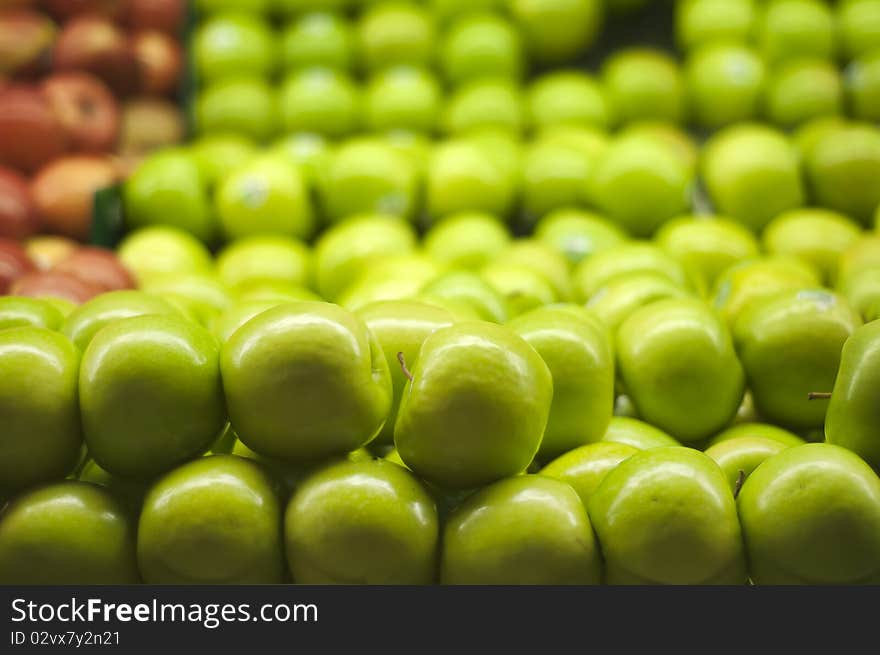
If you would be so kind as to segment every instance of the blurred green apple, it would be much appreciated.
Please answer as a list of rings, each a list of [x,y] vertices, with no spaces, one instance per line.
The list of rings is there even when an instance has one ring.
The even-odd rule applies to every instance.
[[[590,161],[575,147],[552,140],[537,139],[528,146],[524,153],[522,167],[522,209],[529,224],[534,224],[538,219],[554,210],[576,207],[582,203],[585,198],[585,189],[587,181],[596,163]]]
[[[377,131],[410,130],[429,133],[433,132],[438,122],[442,97],[442,90],[436,78],[427,70],[409,67],[396,67],[377,73],[371,77],[364,91],[364,122],[369,129]]]
[[[252,318],[265,311],[284,303],[284,301],[260,299],[255,300],[246,300],[238,301],[211,322],[211,331],[221,343],[225,343],[234,332]]]
[[[279,57],[275,34],[264,18],[260,15],[248,12],[229,12],[211,15],[198,24],[192,37],[191,50],[195,68],[201,83],[209,83],[225,78],[269,77],[274,71]]]
[[[494,258],[493,264],[502,265],[519,265],[530,268],[544,277],[552,285],[555,296],[560,300],[568,301],[573,294],[570,263],[566,257],[545,243],[532,238],[521,238],[513,241]]]
[[[769,62],[807,57],[815,57],[829,59],[835,56],[835,26],[831,8],[826,3],[819,0],[776,0],[764,4],[757,21],[756,38],[760,49],[765,59]]]
[[[747,42],[751,36],[755,25],[757,11],[755,0],[678,0],[675,12],[675,29],[676,41],[680,49],[688,51],[706,44],[725,41],[730,42]]]
[[[282,128],[287,132],[313,132],[332,138],[344,137],[356,131],[359,125],[361,112],[360,90],[346,73],[324,68],[309,68],[291,73],[281,83],[278,100],[279,114]]]
[[[135,541],[134,530],[125,512],[106,491],[95,485],[72,481],[65,481],[31,491],[14,499],[0,514],[0,585],[121,585],[138,584],[139,578],[135,556]]]
[[[286,282],[308,287],[312,279],[311,252],[303,242],[289,237],[268,235],[250,237],[230,243],[217,255],[216,268],[219,280],[230,289],[235,290],[251,282],[269,280]]]
[[[295,492],[286,510],[284,530],[287,560],[295,582],[303,584],[430,584],[435,580],[439,533],[437,511],[434,501],[417,479],[402,467],[386,461],[339,462],[319,470],[304,481]]]
[[[494,13],[482,12],[471,12],[456,19],[445,32],[440,45],[439,58],[444,77],[449,84],[456,85],[478,78],[494,78],[519,79],[525,67],[522,44],[520,34],[507,19]]]
[[[786,450],[767,460],[756,469],[745,483],[738,498],[738,508],[750,564],[750,577],[757,585],[802,584],[876,584],[880,576],[880,480],[868,465],[848,450],[829,444],[808,444]]]
[[[222,80],[209,85],[199,93],[194,110],[196,132],[200,135],[231,133],[238,134],[263,142],[275,134],[279,123],[277,95],[267,81],[252,78]]]
[[[586,512],[574,490],[566,483],[546,477],[527,475],[499,481],[470,496],[448,519],[444,528],[440,578],[442,583],[458,585],[509,585],[567,585],[600,584],[602,572],[601,556]]]
[[[313,458],[352,451],[371,441],[381,429],[391,409],[392,387],[389,370],[380,345],[361,320],[338,306],[327,303],[303,302],[280,305],[258,315],[234,332],[222,347],[221,368],[230,421],[243,443],[262,455],[286,458]]]
[[[557,294],[551,281],[543,274],[526,264],[514,262],[492,262],[481,271],[482,278],[499,294],[503,297],[510,317],[516,316],[532,309],[563,300]]]
[[[508,4],[508,9],[522,35],[529,54],[539,63],[555,64],[574,59],[585,53],[598,36],[603,22],[604,4],[601,0],[512,0]]]
[[[586,210],[563,208],[549,212],[540,219],[535,227],[534,238],[552,247],[567,257],[572,264],[577,264],[596,253],[624,242],[628,238],[623,231],[605,217]]]
[[[627,445],[640,450],[655,448],[681,445],[678,441],[658,428],[637,419],[629,417],[615,416],[611,420],[607,429],[600,442],[607,442]]]
[[[735,501],[722,472],[714,461],[698,451],[680,447],[666,447],[647,450],[632,455],[607,474],[590,499],[588,510],[606,562],[606,582],[610,584],[743,584],[746,580],[746,561]]]
[[[121,241],[117,249],[117,255],[125,267],[132,272],[141,285],[152,277],[172,274],[210,271],[213,265],[211,254],[205,246],[188,232],[169,226],[151,226],[132,231]]]
[[[728,428],[711,439],[708,446],[714,446],[729,440],[744,438],[775,441],[786,447],[791,447],[804,444],[804,440],[789,431],[774,425],[752,422],[746,422]]]
[[[502,0],[429,0],[428,4],[433,14],[440,23],[447,23],[468,14],[475,13],[491,12],[503,9]]]
[[[427,9],[417,4],[394,0],[387,2],[377,3],[368,7],[359,17],[356,35],[359,60],[362,66],[369,72],[397,65],[425,66],[431,64],[435,51],[435,27],[433,17]]]
[[[283,582],[281,507],[269,480],[260,467],[242,458],[229,455],[215,455],[190,462],[168,473],[153,486],[145,499],[138,526],[137,554],[140,571],[148,584],[269,584]]]
[[[431,281],[423,287],[422,293],[432,297],[464,303],[476,313],[479,319],[497,323],[504,323],[508,316],[508,308],[504,296],[475,272],[454,270],[442,274]]]
[[[311,189],[319,188],[321,180],[323,180],[330,157],[331,147],[326,138],[322,135],[308,132],[296,132],[276,140],[268,152],[282,155],[298,168]]]
[[[43,328],[26,326],[0,330],[0,426],[0,493],[17,492],[33,485],[62,478],[73,469],[78,460],[82,443],[78,406],[77,379],[81,355],[64,335]]]
[[[252,140],[244,136],[236,134],[215,134],[201,137],[191,145],[191,152],[201,171],[205,183],[209,188],[214,186],[230,169],[239,167],[258,154],[259,150]]]
[[[488,322],[464,322],[436,331],[425,339],[415,366],[411,370],[412,380],[403,395],[394,432],[395,444],[403,461],[420,477],[447,488],[469,488],[521,472],[528,466],[538,449],[547,423],[552,397],[552,377],[546,364],[528,343],[508,329]]]
[[[663,275],[653,272],[634,272],[615,276],[602,287],[585,303],[585,307],[603,322],[612,334],[616,334],[618,328],[629,316],[641,307],[665,298],[683,298],[689,296],[689,292]]]
[[[539,75],[529,86],[526,99],[529,122],[536,129],[559,125],[581,125],[599,128],[607,128],[613,121],[611,107],[603,89],[591,75],[577,70],[562,70]]]
[[[632,455],[640,451],[631,445],[609,442],[600,442],[586,445],[574,449],[560,456],[546,465],[539,471],[540,475],[552,478],[568,484],[575,490],[585,507],[605,476],[618,465]]]
[[[779,126],[790,127],[796,126],[812,119],[840,114],[843,109],[843,84],[835,63],[822,59],[797,59],[780,64],[769,77],[765,91],[765,112],[771,122]]]
[[[880,318],[880,267],[876,267],[857,272],[850,275],[839,285],[839,291],[856,311],[861,315],[865,322],[871,322]]]
[[[634,273],[655,273],[666,278],[682,288],[686,288],[688,281],[687,273],[682,265],[671,256],[654,244],[647,242],[634,242],[621,243],[602,250],[584,260],[574,269],[573,276],[575,298],[582,303],[588,301],[601,289],[617,277]]]
[[[326,11],[316,11],[298,15],[285,26],[280,35],[280,54],[281,66],[288,71],[316,67],[322,67],[345,71],[353,68],[355,47],[353,30],[345,16]]]
[[[453,269],[458,268],[472,270],[479,270],[507,247],[511,239],[510,233],[502,222],[496,217],[490,214],[479,212],[462,212],[446,217],[426,232],[423,242],[423,247],[428,255]]]
[[[338,304],[352,311],[372,302],[383,300],[398,300],[412,298],[420,292],[426,284],[438,276],[443,269],[429,257],[420,252],[396,255],[376,260],[349,285],[337,300]]]
[[[620,49],[604,61],[602,69],[602,79],[615,119],[623,124],[641,120],[659,120],[678,123],[684,119],[685,103],[684,82],[680,71],[674,59],[662,51],[646,48]]]
[[[875,0],[843,0],[837,4],[837,13],[836,18],[838,39],[843,56],[848,59],[853,59],[880,47],[880,4]]]
[[[518,87],[508,80],[484,79],[477,79],[465,83],[454,90],[447,99],[442,118],[443,128],[449,134],[463,134],[477,130],[489,128],[505,130],[517,135],[522,131],[525,119],[523,99]]]
[[[876,123],[880,120],[880,50],[876,50],[864,54],[851,62],[843,72],[843,80],[847,102],[847,107],[853,118]]]
[[[0,330],[21,327],[34,327],[55,330],[60,329],[65,319],[60,310],[44,299],[15,296],[0,297]]]
[[[699,146],[695,138],[682,127],[676,124],[665,121],[649,120],[643,120],[630,123],[617,133],[622,138],[631,137],[652,139],[664,146],[669,147],[690,172],[696,172],[699,158]]]
[[[755,119],[759,115],[767,75],[765,63],[757,53],[746,45],[720,41],[708,43],[697,48],[688,56],[684,71],[686,89],[691,116],[694,122],[705,128],[718,128],[744,121]]]
[[[160,296],[174,305],[187,317],[205,326],[220,313],[229,307],[232,301],[229,291],[217,278],[214,274],[198,273],[173,274],[157,275],[150,278],[143,284],[142,290],[153,295]]]

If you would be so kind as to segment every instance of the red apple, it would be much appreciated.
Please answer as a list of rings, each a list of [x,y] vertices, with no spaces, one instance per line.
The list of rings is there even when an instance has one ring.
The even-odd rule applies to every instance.
[[[28,180],[15,171],[4,167],[0,167],[0,238],[23,239],[37,232],[40,227],[40,221],[30,193]]]
[[[60,71],[87,71],[102,79],[112,90],[121,95],[129,95],[140,86],[138,62],[131,48],[125,33],[109,19],[93,15],[85,15],[72,20],[64,26],[56,42],[53,58],[54,67]]]
[[[94,247],[83,247],[74,251],[70,256],[59,263],[54,270],[72,275],[104,291],[108,291],[135,288],[136,284],[133,277],[112,251]]]
[[[137,30],[158,30],[174,36],[180,35],[185,20],[186,6],[185,0],[124,0],[126,19],[128,25]]]
[[[68,133],[72,149],[82,152],[101,152],[111,150],[115,145],[119,135],[120,123],[120,113],[118,103],[106,85],[93,76],[86,73],[76,72],[52,75],[42,84],[46,94],[57,117]]]
[[[90,156],[71,156],[56,160],[40,171],[33,179],[31,185],[31,194],[44,227],[48,231],[83,240],[88,238],[91,224],[94,196],[96,191],[114,184],[118,180],[116,167],[110,158]]]
[[[63,154],[67,150],[68,138],[45,95],[36,87],[12,84],[0,90],[0,163],[27,173],[33,172],[47,162]]]
[[[38,270],[49,270],[53,268],[61,261],[69,257],[74,251],[80,247],[78,243],[69,238],[53,235],[41,235],[29,239],[24,245],[27,254]]]
[[[185,121],[181,110],[169,101],[147,98],[128,101],[123,107],[121,135],[119,141],[119,152],[125,157],[144,154],[157,148],[179,143],[185,136]]]
[[[43,14],[34,11],[20,10],[0,11],[0,73],[15,75],[29,75],[41,73],[46,70],[50,61],[50,54],[57,30],[55,24]]]
[[[6,294],[12,283],[23,275],[35,269],[34,265],[28,256],[21,244],[16,240],[0,238],[0,294]]]
[[[65,299],[77,304],[81,304],[101,293],[101,289],[72,275],[57,271],[39,271],[25,274],[14,281],[9,289],[12,295],[36,297],[44,297],[48,296]]]
[[[173,38],[162,32],[154,31],[143,31],[134,36],[131,45],[140,66],[140,78],[142,82],[142,91],[149,95],[165,95],[175,90],[180,81],[183,65],[183,58],[181,48]]]
[[[43,0],[43,4],[48,12],[60,22],[64,22],[72,18],[85,14],[96,14],[112,18],[118,18],[122,13],[123,6],[121,0]]]

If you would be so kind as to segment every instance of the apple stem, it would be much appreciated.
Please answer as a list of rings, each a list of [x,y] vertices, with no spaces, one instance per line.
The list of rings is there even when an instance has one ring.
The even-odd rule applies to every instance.
[[[397,358],[399,363],[402,371],[406,378],[411,382],[413,381],[413,376],[407,367],[405,357],[403,352],[397,352]]]
[[[808,392],[808,400],[814,400],[829,399],[833,396],[831,392]]]
[[[734,490],[734,499],[736,499],[742,487],[745,480],[745,473],[743,470],[739,470]]]

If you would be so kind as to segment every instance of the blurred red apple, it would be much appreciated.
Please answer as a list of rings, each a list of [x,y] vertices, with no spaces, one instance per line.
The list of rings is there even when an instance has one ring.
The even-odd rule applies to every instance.
[[[60,71],[88,71],[101,79],[116,93],[124,96],[133,93],[140,86],[138,62],[131,48],[125,33],[109,19],[94,15],[87,15],[75,18],[65,25],[59,35],[54,49],[53,62],[56,69]]]
[[[56,115],[68,133],[72,149],[81,152],[101,152],[111,150],[115,145],[119,135],[120,123],[120,115],[118,103],[108,88],[98,79],[86,73],[76,72],[52,75],[42,85]]]
[[[135,30],[158,30],[176,37],[182,32],[186,10],[186,0],[125,0],[126,22]]]
[[[9,289],[12,295],[36,297],[44,297],[48,296],[65,299],[77,304],[81,304],[101,293],[101,289],[75,276],[62,272],[53,270],[28,273],[15,280]]]
[[[104,291],[108,291],[135,288],[136,284],[133,277],[112,251],[94,247],[83,247],[74,251],[70,256],[59,263],[54,270],[72,275]]]
[[[121,17],[124,3],[120,0],[43,0],[43,4],[48,12],[60,22],[64,22],[74,17],[86,14],[96,14],[112,18]]]
[[[11,239],[0,239],[0,294],[7,293],[12,283],[23,275],[35,269],[34,265],[19,242]]]
[[[68,138],[48,99],[39,88],[30,86],[11,84],[0,90],[0,163],[27,173],[33,172],[49,161],[63,154],[67,150]]]
[[[135,35],[131,44],[140,67],[140,78],[142,82],[142,92],[151,95],[164,95],[174,91],[179,83],[183,67],[183,60],[181,48],[173,38],[162,32],[153,30],[141,32]]]
[[[40,171],[33,179],[31,185],[31,194],[45,230],[81,240],[88,239],[91,224],[94,196],[95,192],[117,182],[117,170],[110,158],[90,156],[71,156],[56,160]]]
[[[143,98],[124,103],[122,114],[122,127],[119,142],[119,152],[124,156],[144,154],[158,148],[181,142],[185,134],[185,121],[182,112],[171,102],[157,99]]]
[[[51,58],[50,54],[57,30],[55,25],[47,16],[34,11],[14,10],[12,11],[0,11],[0,73],[18,75],[31,75],[41,73],[47,69]]]
[[[31,197],[28,180],[15,171],[4,167],[0,167],[0,238],[23,239],[37,232],[41,226],[36,209]]]
[[[68,238],[55,235],[40,235],[28,240],[24,245],[27,254],[38,270],[48,270],[53,268],[61,261],[69,257],[76,249],[80,247],[78,243]]]

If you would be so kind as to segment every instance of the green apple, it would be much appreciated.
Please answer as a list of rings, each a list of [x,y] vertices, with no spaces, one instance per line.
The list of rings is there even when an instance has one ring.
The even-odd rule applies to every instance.
[[[786,447],[791,447],[804,444],[806,442],[796,435],[778,426],[754,422],[747,422],[738,424],[728,428],[711,439],[709,446],[715,446],[726,441],[743,438],[775,441]]]
[[[880,479],[859,457],[847,450],[831,444],[808,444],[786,450],[767,460],[756,469],[743,486],[738,498],[738,509],[750,565],[750,578],[758,585],[801,584],[876,584],[880,574]]]
[[[793,127],[815,118],[840,114],[843,109],[843,85],[835,63],[821,59],[799,59],[781,63],[769,77],[765,91],[765,111],[770,121],[779,126]]]
[[[688,276],[682,265],[671,256],[654,244],[646,242],[624,242],[599,251],[583,261],[573,271],[573,282],[576,299],[581,302],[589,301],[597,292],[617,277],[634,273],[655,273],[668,279],[684,289],[688,284]]]
[[[210,240],[216,231],[214,218],[207,193],[206,182],[193,156],[187,151],[174,148],[163,150],[148,156],[129,177],[123,187],[123,200],[127,226],[132,229],[153,225],[167,225],[179,228],[204,241]]]
[[[863,270],[852,274],[839,285],[839,291],[847,300],[855,311],[859,313],[866,322],[874,321],[880,318],[880,266]]]
[[[244,136],[236,134],[215,134],[201,137],[191,145],[190,151],[201,171],[205,184],[211,189],[230,169],[239,167],[258,154],[259,150],[252,140]]]
[[[142,285],[142,290],[152,295],[160,296],[175,306],[186,316],[204,325],[208,323],[231,305],[232,299],[228,290],[213,274],[197,273],[185,273],[181,274],[169,274],[153,276]]]
[[[880,378],[880,322],[875,321],[857,329],[843,346],[840,365],[829,404],[825,422],[826,441],[849,449],[861,457],[872,467],[880,468],[880,440],[877,433],[878,418],[880,414],[877,399],[877,383]]]
[[[628,239],[624,231],[605,217],[587,210],[563,208],[549,212],[539,220],[535,228],[534,238],[550,246],[567,257],[572,264],[577,264],[599,252],[620,244]]]
[[[875,123],[880,121],[880,50],[865,53],[851,62],[843,72],[847,106],[852,116],[856,119]]]
[[[429,0],[428,4],[435,18],[442,24],[448,23],[468,14],[475,13],[493,12],[497,10],[503,10],[502,0]]]
[[[82,443],[77,394],[77,377],[81,356],[71,342],[61,334],[42,328],[27,326],[0,330],[0,423],[3,427],[0,433],[0,493],[16,492],[33,485],[61,478],[71,471],[78,460]]]
[[[587,181],[596,163],[589,160],[575,147],[552,140],[539,139],[532,142],[524,152],[521,175],[522,199],[522,209],[526,216],[527,223],[532,225],[543,216],[554,210],[579,206],[585,199],[585,189]]]
[[[206,451],[225,423],[225,412],[219,366],[219,344],[206,329],[173,315],[144,315],[123,319],[109,324],[94,336],[83,354],[79,375],[79,395],[83,432],[90,454],[100,466],[112,474],[135,477],[146,477],[160,473]]]
[[[320,296],[309,288],[294,283],[278,280],[264,280],[254,280],[241,285],[235,291],[233,301],[240,301],[263,300],[278,302],[307,300],[316,301],[322,300]]]
[[[364,122],[369,129],[374,131],[407,130],[429,133],[433,132],[438,122],[442,97],[442,90],[436,78],[428,70],[411,67],[395,67],[375,74],[371,77],[364,91]]]
[[[416,478],[402,467],[386,461],[339,462],[322,469],[307,478],[295,492],[286,509],[284,531],[287,560],[295,582],[305,584],[430,584],[435,580],[439,535],[439,523],[435,502]]]
[[[477,79],[463,84],[453,91],[447,100],[442,119],[443,129],[450,134],[463,134],[477,130],[489,128],[505,130],[517,135],[522,131],[524,123],[524,101],[517,85],[506,80],[488,79]]]
[[[722,470],[732,491],[737,494],[742,484],[761,463],[767,459],[792,446],[773,439],[756,436],[743,436],[726,439],[711,446],[705,450],[705,454],[714,460]]]
[[[287,71],[316,67],[330,68],[342,71],[350,70],[354,63],[354,33],[348,21],[343,15],[322,11],[316,11],[299,15],[286,24],[280,35],[280,56],[281,66]]]
[[[788,138],[782,133],[769,127],[747,123],[726,128],[712,137],[704,149],[702,165],[702,178],[716,212],[741,222],[758,233],[776,216],[783,212],[803,205],[805,194],[797,154]]]
[[[282,582],[284,577],[282,544],[281,507],[269,479],[259,466],[242,458],[230,455],[216,455],[189,462],[164,476],[153,486],[145,499],[138,526],[137,554],[139,567],[145,581],[150,584],[269,584]]]
[[[777,256],[751,259],[732,266],[722,273],[716,281],[711,296],[712,304],[729,326],[733,326],[740,315],[751,306],[782,291],[793,289],[807,289],[820,286],[820,278],[818,272],[810,265],[794,257]]]
[[[736,263],[758,256],[758,243],[753,233],[735,221],[718,216],[685,216],[673,220],[664,225],[655,236],[655,241],[659,246],[682,264],[695,280],[698,288],[708,291],[723,272]]]
[[[492,262],[481,271],[482,278],[499,294],[503,297],[510,317],[516,316],[532,309],[563,300],[557,294],[551,281],[544,275],[526,264],[520,263],[506,263]]]
[[[652,303],[635,311],[621,324],[617,333],[616,350],[621,381],[641,417],[686,443],[696,442],[715,434],[732,421],[742,400],[745,389],[744,375],[727,328],[708,306],[696,299],[670,298]]]
[[[488,322],[463,322],[434,332],[423,342],[417,362],[411,370],[412,380],[403,395],[394,432],[395,443],[403,462],[420,477],[447,488],[470,488],[524,471],[537,452],[547,423],[552,397],[552,376],[547,366],[535,350],[523,339],[508,329]]]
[[[413,216],[416,210],[418,178],[415,170],[406,157],[381,139],[369,137],[359,137],[346,142],[334,151],[328,165],[321,189],[322,205],[327,218],[332,222],[337,222],[352,215],[362,213],[384,213],[408,218]]]
[[[465,300],[452,297],[446,297],[423,291],[413,296],[411,300],[442,309],[449,313],[453,317],[456,322],[463,321],[473,321],[484,320],[476,309]]]
[[[435,27],[432,15],[420,5],[395,0],[372,5],[363,12],[358,20],[356,33],[358,53],[361,64],[366,70],[371,71],[398,65],[426,66],[430,64],[435,52]]]
[[[709,43],[724,42],[747,42],[751,36],[756,22],[756,8],[754,0],[680,0],[677,5],[675,15],[675,28],[676,42],[681,50],[688,51]]]
[[[601,128],[607,128],[613,121],[611,107],[603,89],[592,76],[584,72],[572,70],[561,70],[537,76],[527,89],[526,104],[530,124],[537,129],[560,125],[580,125]]]
[[[556,458],[540,470],[539,474],[569,484],[579,496],[583,505],[587,508],[589,500],[607,474],[623,461],[640,450],[634,446],[610,442],[599,442],[578,447]]]
[[[60,329],[65,319],[61,311],[44,299],[15,296],[2,296],[0,300],[0,330],[28,326],[56,330]]]
[[[255,316],[282,303],[277,300],[258,299],[238,301],[211,322],[211,330],[221,343],[225,343],[235,331]]]
[[[580,151],[585,159],[590,162],[596,161],[607,149],[613,137],[602,129],[593,126],[562,122],[545,126],[536,131],[536,137],[547,143],[557,143],[567,145]]]
[[[416,237],[414,230],[410,225],[391,216],[365,214],[353,217],[332,227],[323,233],[317,242],[313,252],[316,287],[319,293],[329,300],[334,300],[366,270],[373,260],[383,257],[411,252],[415,249]]]
[[[228,11],[244,11],[258,14],[267,12],[271,8],[273,0],[194,0],[193,5],[202,15],[210,15],[221,12]]]
[[[18,497],[6,506],[0,514],[0,585],[64,585],[135,584],[140,581],[136,563],[134,530],[125,512],[107,492],[95,485],[71,481],[65,481],[34,490]]]
[[[443,584],[466,585],[569,585],[600,584],[602,572],[601,556],[586,512],[575,491],[567,483],[547,477],[527,475],[499,481],[467,498],[451,515],[444,526],[440,579]]]
[[[101,294],[81,305],[69,315],[65,319],[62,331],[82,353],[97,333],[106,326],[126,318],[148,315],[165,315],[180,316],[179,310],[171,303],[159,297],[135,290],[120,290]]]
[[[771,255],[790,255],[801,259],[821,273],[823,281],[832,285],[838,280],[838,264],[843,253],[858,240],[861,234],[861,227],[845,216],[836,212],[820,209],[798,209],[785,212],[772,220],[766,227],[762,236],[762,244],[766,252]]]
[[[556,64],[575,59],[586,52],[598,37],[603,21],[603,2],[596,0],[511,0],[507,5],[512,18],[522,34],[528,52],[538,63]]]
[[[466,211],[448,216],[428,230],[423,241],[424,250],[429,256],[453,269],[479,270],[507,247],[511,240],[511,235],[503,223],[496,217],[487,213]]]
[[[407,380],[399,360],[401,352],[408,367],[413,367],[417,360],[422,343],[431,334],[439,329],[453,325],[454,317],[446,310],[419,302],[406,300],[378,301],[363,306],[355,312],[364,322],[377,339],[382,349],[391,374],[393,393],[391,411],[375,443],[393,443],[394,422]]]
[[[498,165],[477,145],[461,139],[453,139],[441,143],[434,149],[429,160],[426,175],[425,203],[428,214],[435,220],[464,211],[476,211],[489,213],[501,217],[506,217],[513,201],[514,190],[512,181]]]
[[[512,185],[516,185],[518,181],[523,149],[523,144],[520,135],[503,127],[489,127],[477,128],[462,136],[462,141],[476,147],[502,172]]]
[[[287,458],[313,458],[352,451],[371,441],[380,431],[391,409],[392,387],[389,370],[380,345],[361,320],[338,306],[325,303],[304,302],[286,304],[267,310],[244,324],[223,344],[220,364],[230,421],[244,444],[262,455]]]
[[[518,265],[530,268],[544,277],[550,283],[557,298],[566,301],[570,299],[573,292],[571,278],[571,267],[567,258],[556,250],[544,243],[532,238],[521,238],[511,242],[508,247],[498,254],[494,260],[493,264],[502,265]]]
[[[706,584],[743,584],[746,580],[746,561],[735,501],[722,472],[714,461],[699,451],[680,447],[662,447],[635,453],[609,472],[591,497],[588,508],[590,518],[602,549],[606,566],[606,582],[610,584],[660,584],[683,585]]]
[[[433,144],[431,137],[425,133],[400,129],[390,129],[379,136],[397,153],[404,156],[415,170],[421,186]],[[417,208],[421,211],[421,205]]]
[[[268,153],[282,155],[291,163],[299,168],[300,172],[305,178],[310,188],[318,188],[325,175],[331,156],[331,148],[326,138],[319,134],[307,132],[303,133],[291,133],[274,142]]]
[[[411,298],[420,293],[425,286],[442,272],[442,268],[428,256],[418,252],[414,253],[396,255],[372,262],[368,269],[352,282],[337,299],[338,304],[352,311],[372,302],[383,300],[398,300]]]
[[[226,238],[233,239],[263,234],[275,234],[304,238],[310,236],[314,228],[315,220],[306,184],[298,168],[278,154],[266,154],[251,160],[240,167],[231,171],[218,185],[215,201],[218,218]]]
[[[218,81],[206,87],[197,98],[194,111],[196,132],[201,135],[230,133],[239,134],[260,141],[264,141],[276,134],[279,122],[277,96],[273,88],[264,80],[253,78],[251,79],[231,79]]]
[[[602,69],[602,80],[615,118],[622,124],[640,120],[657,120],[679,123],[684,119],[685,103],[684,81],[676,61],[664,52],[647,48],[629,48],[620,50],[605,60]]]
[[[287,282],[303,286],[309,286],[311,282],[311,253],[304,243],[296,239],[280,236],[253,236],[233,242],[225,247],[217,256],[216,269],[220,281],[229,288],[235,290],[254,281],[269,280]]]
[[[842,346],[862,321],[842,298],[824,289],[786,290],[768,299],[753,304],[740,315],[733,329],[736,344],[759,415],[766,417],[770,422],[797,429],[811,429],[823,426],[828,400],[809,398],[811,392],[826,392],[832,388],[840,362]]]
[[[431,281],[422,288],[421,292],[435,298],[457,301],[463,303],[475,311],[478,319],[498,323],[503,323],[507,320],[509,309],[503,295],[475,272],[454,270],[442,274]]]
[[[836,19],[838,36],[842,53],[847,59],[853,59],[869,52],[880,46],[880,4],[875,0],[844,0],[838,3]]]
[[[682,163],[673,150],[653,139],[637,136],[616,139],[597,163],[595,173],[588,182],[590,197],[601,210],[631,234],[640,237],[649,237],[666,221],[687,211],[690,207],[690,198],[693,175]]]
[[[122,240],[117,249],[117,255],[122,263],[137,279],[142,284],[152,277],[173,274],[210,271],[213,265],[211,254],[205,246],[188,232],[169,226],[152,226],[132,231]]]
[[[449,84],[456,85],[478,78],[501,78],[517,80],[521,77],[525,64],[520,34],[507,19],[494,13],[482,12],[473,12],[455,19],[444,33],[439,52],[439,61],[444,77]]]
[[[766,60],[772,63],[785,59],[792,59],[810,57],[829,59],[835,55],[835,27],[832,9],[824,2],[817,0],[776,0],[765,4],[757,23],[756,36],[759,48]]]
[[[244,12],[230,12],[211,15],[198,24],[192,37],[191,50],[195,70],[201,82],[208,83],[225,78],[269,77],[274,71],[278,61],[278,51],[275,34],[265,19],[257,14]]]
[[[585,304],[586,308],[599,319],[614,335],[622,323],[639,308],[662,299],[688,297],[690,293],[666,277],[655,272],[633,272],[614,277],[598,290],[593,295]]]
[[[678,441],[658,428],[635,418],[623,416],[614,416],[611,420],[607,429],[600,441],[627,445],[640,450],[645,450],[655,448],[681,445]]]
[[[281,125],[286,132],[313,132],[332,138],[339,138],[354,133],[359,126],[361,106],[360,90],[346,73],[324,68],[309,68],[288,74],[280,85],[278,101]]]
[[[689,171],[696,172],[698,167],[699,153],[698,141],[681,127],[675,124],[663,121],[647,120],[629,123],[618,132],[618,136],[622,138],[632,137],[653,139],[662,145],[671,148],[676,155]]]
[[[811,151],[806,154],[805,167],[807,177],[817,204],[852,217],[868,227],[873,220],[875,211],[880,203],[880,187],[874,183],[880,174],[880,130],[869,124],[847,124],[829,130],[818,139]]]
[[[614,407],[614,355],[606,327],[580,306],[543,306],[523,314],[508,323],[507,327],[519,335],[536,350],[549,368],[553,381],[553,394],[548,421],[537,456],[540,460],[545,461],[584,444],[599,441],[607,429]]]
[[[287,14],[298,16],[314,12],[342,12],[351,8],[359,3],[367,2],[371,0],[269,0],[269,12],[282,15]],[[254,2],[254,0],[243,0],[248,3]],[[263,0],[255,0],[260,3]]]
[[[740,122],[754,119],[759,115],[767,73],[766,66],[760,55],[746,45],[720,41],[704,44],[697,48],[689,55],[684,68],[685,84],[692,120],[703,128],[718,128]]]

